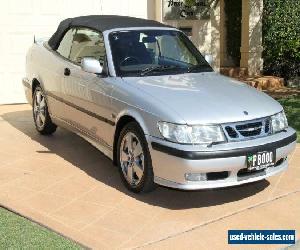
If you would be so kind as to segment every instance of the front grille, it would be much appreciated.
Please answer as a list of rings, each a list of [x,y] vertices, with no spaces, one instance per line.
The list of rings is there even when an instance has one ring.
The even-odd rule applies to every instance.
[[[270,132],[270,122],[269,118],[260,118],[262,119],[258,119],[251,121],[247,121],[228,124],[224,124],[224,129],[229,140],[230,141],[235,141],[246,140],[259,137],[267,136]]]
[[[256,122],[252,123],[248,123],[240,125],[236,125],[235,127],[236,129],[242,136],[247,137],[252,136],[256,136],[260,134],[261,132],[262,126],[262,122]]]
[[[238,136],[237,132],[231,127],[230,126],[226,126],[225,129],[230,137],[233,138],[237,138]]]
[[[271,129],[270,125],[271,127],[270,119],[266,119],[265,124],[265,133],[269,133]]]

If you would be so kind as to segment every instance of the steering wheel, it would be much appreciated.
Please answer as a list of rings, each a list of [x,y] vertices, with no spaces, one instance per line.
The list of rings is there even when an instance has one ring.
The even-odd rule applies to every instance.
[[[140,64],[142,62],[136,57],[132,56],[128,56],[124,58],[120,64],[122,66],[124,66],[129,63],[129,65],[134,65],[134,63]]]

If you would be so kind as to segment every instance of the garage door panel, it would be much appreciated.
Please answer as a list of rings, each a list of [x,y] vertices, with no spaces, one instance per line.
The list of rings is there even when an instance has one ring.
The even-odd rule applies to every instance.
[[[0,74],[1,88],[5,90],[4,91],[0,91],[0,100],[1,100],[0,104],[11,103],[20,103],[25,102],[25,96],[23,92],[22,83],[21,84],[20,74],[16,75],[11,73],[5,73],[7,72]],[[9,95],[6,94],[9,93]]]
[[[0,84],[1,88],[0,95],[0,104],[7,103],[25,102],[25,98],[21,81],[22,77],[25,76],[25,58],[27,50],[32,45],[34,34],[38,38],[49,37],[53,34],[61,20],[68,17],[92,14],[110,14],[127,15],[146,18],[147,8],[147,0],[52,0],[26,0],[22,1],[18,0],[11,0],[7,1],[0,1],[0,39],[1,57],[0,64],[1,68],[0,73]]]
[[[33,43],[33,38],[31,33],[9,33],[8,35],[9,41],[8,48],[11,54],[22,56],[27,51],[29,46]]]
[[[63,2],[67,2],[66,1],[58,0],[52,0],[50,5],[48,1],[38,1],[37,5],[39,6],[39,14],[42,15],[54,15],[56,16],[60,14],[62,8],[65,7]]]
[[[8,4],[8,8],[5,9],[8,9],[8,13],[11,14],[21,15],[25,14],[29,15],[32,14],[33,6],[33,0],[27,0],[23,1],[17,0],[10,0],[5,2],[9,3]]]
[[[85,4],[82,4],[82,2],[69,0],[70,1],[65,1],[65,3],[68,2],[73,5],[71,10],[70,11],[71,16],[89,15],[92,14],[101,14],[102,6],[102,1],[98,0],[85,0]],[[67,6],[63,6],[66,8],[67,8]]]

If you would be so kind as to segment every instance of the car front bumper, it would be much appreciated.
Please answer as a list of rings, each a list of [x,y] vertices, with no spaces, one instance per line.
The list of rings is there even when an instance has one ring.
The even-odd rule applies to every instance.
[[[192,145],[181,145],[166,141],[155,137],[147,136],[156,183],[161,185],[179,189],[192,190],[233,186],[260,180],[276,174],[284,170],[288,167],[288,163],[287,156],[296,148],[296,134],[294,129],[288,128],[286,131],[265,137],[246,141],[225,143],[204,148],[204,147]],[[247,172],[246,156],[249,153],[267,151],[268,150],[276,150],[276,166],[260,171]],[[184,174],[204,173],[212,177],[207,180],[199,181],[187,181]]]

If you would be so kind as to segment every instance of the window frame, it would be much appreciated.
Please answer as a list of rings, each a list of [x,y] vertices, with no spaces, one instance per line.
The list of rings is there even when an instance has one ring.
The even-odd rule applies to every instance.
[[[111,76],[107,57],[108,51],[107,52],[107,47],[105,43],[105,38],[104,33],[91,28],[83,26],[72,26],[68,28],[62,37],[63,38],[59,41],[61,42],[64,38],[67,33],[68,32],[72,29],[76,30],[80,29],[84,29],[92,31],[102,36],[103,40],[105,55],[105,62],[103,67],[105,74],[102,75],[104,75]],[[55,54],[67,61],[77,66],[80,66],[81,69],[81,63],[76,62],[72,60],[68,57],[68,58],[62,55],[57,51],[59,47],[58,45],[58,48],[55,50],[50,49],[55,53]],[[73,39],[72,42],[73,44]],[[71,52],[71,47],[70,50]]]

